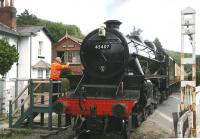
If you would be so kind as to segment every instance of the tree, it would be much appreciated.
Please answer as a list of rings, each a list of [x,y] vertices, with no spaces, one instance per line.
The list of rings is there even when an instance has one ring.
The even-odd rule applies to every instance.
[[[46,20],[41,19],[34,15],[29,13],[28,10],[25,10],[24,12],[19,15],[17,15],[17,26],[30,25],[37,25],[46,26],[51,33],[53,38],[53,42],[56,42],[62,37],[66,34],[66,30],[69,35],[82,39],[84,38],[84,36],[79,28],[75,25],[68,25],[61,23],[54,22]]]
[[[31,14],[28,12],[29,11],[25,9],[25,11],[19,15],[17,15],[17,25],[23,26],[24,25],[37,25],[39,23],[39,19],[33,14]]]
[[[134,25],[133,27],[133,31],[128,34],[127,37],[136,36],[140,36],[143,31],[139,28],[136,28]]]
[[[7,73],[11,68],[11,66],[15,63],[13,62],[17,62],[19,57],[18,58],[18,53],[16,47],[14,45],[10,45],[8,41],[5,39],[0,39],[0,74],[3,75]]]
[[[156,48],[163,48],[162,44],[161,43],[158,38],[154,38],[156,39],[152,42],[158,47]]]

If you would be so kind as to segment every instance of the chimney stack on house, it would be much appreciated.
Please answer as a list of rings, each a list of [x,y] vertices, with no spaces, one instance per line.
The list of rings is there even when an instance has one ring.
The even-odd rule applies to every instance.
[[[14,0],[0,0],[0,22],[15,30],[16,30],[16,12],[17,12],[15,7],[14,6]]]

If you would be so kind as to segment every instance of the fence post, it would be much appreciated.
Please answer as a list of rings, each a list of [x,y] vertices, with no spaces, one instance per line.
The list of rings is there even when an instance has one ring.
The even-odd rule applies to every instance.
[[[12,128],[12,119],[13,121],[12,116],[12,101],[10,99],[9,104],[9,128]]]
[[[49,110],[48,123],[48,129],[51,130],[52,128],[52,97],[53,87],[53,83],[51,78],[49,81]]]
[[[61,122],[62,115],[60,114],[58,114],[58,127],[61,127],[61,124],[62,120]]]
[[[15,97],[18,96],[18,79],[16,79],[15,82]],[[15,108],[14,108],[15,110],[18,106],[18,98],[15,103]]]
[[[65,127],[71,125],[71,116],[69,114],[65,114]]]
[[[176,112],[174,112],[172,113],[174,126],[175,135],[177,136],[177,127],[178,117],[178,113]]]
[[[33,87],[33,83],[32,79],[29,80],[30,90],[30,109],[29,107],[30,111],[31,115],[30,114],[29,121],[29,127],[32,128],[33,126],[33,115],[32,111],[34,103],[34,97],[33,93],[34,89]]]
[[[40,116],[40,125],[43,126],[44,126],[44,113],[41,113]],[[41,104],[44,104],[44,96],[41,96]]]
[[[21,107],[21,116],[23,116],[24,112],[24,103],[23,105],[24,99],[21,99],[21,104],[23,104]]]

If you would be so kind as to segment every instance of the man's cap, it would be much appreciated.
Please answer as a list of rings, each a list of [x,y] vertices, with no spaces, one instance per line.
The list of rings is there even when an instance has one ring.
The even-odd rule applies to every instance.
[[[61,58],[60,57],[56,57],[55,59],[56,61],[61,63]]]

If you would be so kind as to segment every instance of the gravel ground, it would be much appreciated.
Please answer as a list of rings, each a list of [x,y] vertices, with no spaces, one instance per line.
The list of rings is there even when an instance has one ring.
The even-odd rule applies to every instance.
[[[152,114],[154,115],[149,116],[147,120],[143,122],[141,126],[139,128],[135,129],[134,130],[131,136],[131,139],[152,139],[167,138],[174,137],[173,132],[172,132],[168,129],[162,125],[158,124],[157,121],[156,121],[152,118],[155,117],[156,113]],[[56,135],[52,135],[49,137],[44,138],[46,139],[73,139],[74,135],[74,133],[71,128],[67,128],[69,129],[66,129],[57,133],[57,130],[52,130],[51,132]],[[50,133],[46,130],[42,130],[36,129],[37,130],[32,130],[32,133],[29,135],[27,135],[19,139],[41,139],[41,136],[47,135],[47,133]],[[107,135],[96,135],[89,138],[91,139],[120,139],[120,138],[119,134],[115,134],[111,133]],[[53,119],[57,119],[56,117]],[[87,139],[89,139],[88,137]]]

